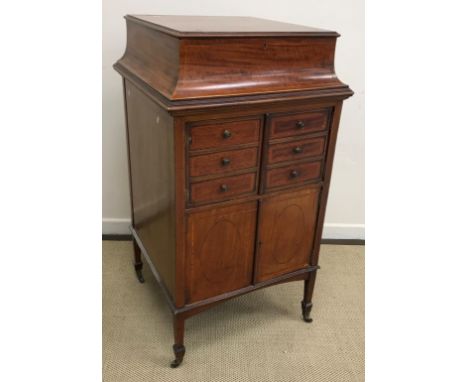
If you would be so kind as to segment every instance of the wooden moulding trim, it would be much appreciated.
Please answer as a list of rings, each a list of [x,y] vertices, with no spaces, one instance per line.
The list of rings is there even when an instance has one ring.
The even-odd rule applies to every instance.
[[[239,289],[206,299],[189,304],[181,308],[176,309],[175,313],[178,314],[186,312],[203,306],[207,306],[225,300],[244,294],[269,286],[279,283],[282,283],[290,281],[296,281],[296,277],[303,274],[314,272],[321,268],[318,266],[309,266],[309,267],[302,269],[283,275],[261,282]]]
[[[327,37],[340,37],[340,34],[334,31],[325,30],[315,31],[299,31],[277,32],[268,32],[264,31],[252,32],[213,32],[186,32],[178,31],[168,27],[152,23],[138,18],[138,16],[146,16],[144,15],[127,15],[123,17],[131,22],[142,25],[148,28],[153,29],[174,37],[181,38],[199,38],[222,37],[246,37],[250,36],[255,37],[265,37],[288,36],[304,36]]]
[[[334,98],[332,100],[343,100],[351,96],[355,93],[346,85],[334,88],[321,89],[305,91],[304,90],[296,91],[273,93],[265,93],[261,94],[231,97],[221,97],[198,99],[171,101],[158,92],[128,70],[118,62],[113,67],[118,72],[127,80],[131,82],[155,102],[168,111],[172,112],[176,115],[186,111],[191,111],[199,109],[214,108],[228,106],[250,105],[255,104],[283,102],[288,101],[309,100],[322,100]]]

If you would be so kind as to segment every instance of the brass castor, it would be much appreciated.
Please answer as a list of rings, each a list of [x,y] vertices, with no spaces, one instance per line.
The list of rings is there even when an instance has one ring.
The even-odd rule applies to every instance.
[[[145,282],[144,278],[142,274],[143,263],[136,263],[134,266],[138,281],[141,283],[143,283]]]
[[[305,303],[303,300],[301,303],[303,320],[308,323],[311,323],[313,320],[310,316],[313,304],[309,302],[310,303]]]
[[[182,363],[185,352],[185,346],[183,345],[179,345],[175,344],[174,346],[173,344],[173,350],[176,358],[173,360],[171,364],[170,363],[171,368],[176,368]]]

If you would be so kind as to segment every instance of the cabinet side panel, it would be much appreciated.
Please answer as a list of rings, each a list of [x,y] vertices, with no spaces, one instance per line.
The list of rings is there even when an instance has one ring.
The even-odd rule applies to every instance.
[[[317,228],[315,233],[314,244],[311,255],[311,265],[317,265],[318,263],[320,249],[320,245],[323,229],[327,203],[330,184],[335,150],[341,112],[342,106],[342,100],[335,105],[332,116],[332,121],[330,129],[325,161],[323,177],[323,187],[319,203],[319,208],[317,222]]]
[[[175,182],[174,151],[173,119],[168,113],[153,102],[129,81],[125,81],[129,148],[130,156],[130,170],[132,194],[133,216],[133,224],[152,261],[168,290],[174,298],[175,282],[175,194],[174,186]]]

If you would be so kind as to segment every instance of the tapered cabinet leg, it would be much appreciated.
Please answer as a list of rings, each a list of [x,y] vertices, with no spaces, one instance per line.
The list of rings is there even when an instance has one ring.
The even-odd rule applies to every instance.
[[[133,240],[134,256],[134,266],[137,277],[140,283],[144,283],[145,281],[143,277],[142,272],[143,264],[141,258],[141,250],[138,245],[134,238]]]
[[[175,315],[173,320],[174,332],[174,342],[173,349],[175,357],[171,364],[171,367],[174,368],[178,367],[182,362],[185,354],[184,338],[184,334],[185,320],[182,316]]]
[[[311,272],[309,278],[305,280],[304,285],[304,296],[301,304],[303,320],[308,323],[310,323],[313,321],[310,316],[313,305],[311,301],[315,282],[316,275],[316,271]]]

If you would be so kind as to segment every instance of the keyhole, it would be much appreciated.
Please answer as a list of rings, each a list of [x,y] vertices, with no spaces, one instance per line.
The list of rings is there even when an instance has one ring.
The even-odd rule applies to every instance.
[[[267,48],[267,44],[265,41],[263,44],[263,49],[266,50]]]

